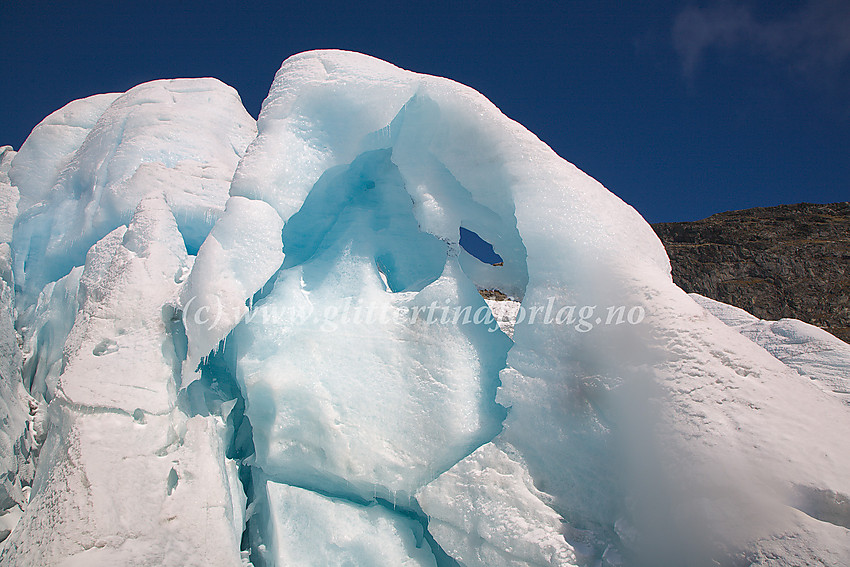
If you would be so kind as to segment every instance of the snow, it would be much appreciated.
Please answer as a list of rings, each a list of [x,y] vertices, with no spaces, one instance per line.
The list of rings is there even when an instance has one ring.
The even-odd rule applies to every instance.
[[[782,319],[778,321],[769,321],[761,320],[741,309],[694,294],[690,296],[712,314],[744,336],[762,347],[779,360],[802,375],[809,378],[824,390],[835,394],[850,405],[850,345],[844,342],[822,329],[795,319]]]
[[[163,414],[168,412],[176,394],[173,373],[178,363],[176,354],[168,353],[167,330],[161,309],[174,299],[178,290],[173,276],[187,266],[187,256],[176,223],[164,199],[160,197],[141,201],[129,226],[115,229],[90,249],[80,278],[79,305],[74,325],[65,341],[63,352],[63,367],[54,396],[60,396],[64,402],[92,408],[113,408],[131,414],[138,408],[148,414]],[[89,376],[112,374],[112,380],[94,383]]]
[[[2,559],[4,565],[32,566],[53,565],[85,566],[134,565],[144,566],[169,565],[175,566],[240,565],[236,527],[241,524],[240,511],[234,509],[229,493],[220,434],[222,427],[214,418],[195,417],[176,425],[183,430],[175,433],[171,416],[147,416],[143,424],[129,416],[112,412],[79,413],[66,406],[53,406],[52,428],[42,453],[31,499],[19,526],[10,537]],[[169,494],[168,479],[172,469],[179,480]],[[197,509],[202,513],[185,513]]]
[[[10,174],[22,197],[19,209],[23,211],[46,198],[72,160],[74,156],[104,112],[118,97],[118,93],[96,95],[71,102],[48,116],[35,127],[21,148]]]
[[[281,65],[256,126],[232,89],[213,79],[164,80],[71,103],[42,122],[15,156],[5,149],[0,160],[0,235],[12,235],[0,292],[1,391],[8,415],[0,436],[0,464],[9,475],[2,487],[13,496],[0,523],[10,527],[0,565],[310,565],[665,565],[722,563],[844,565],[850,558],[850,454],[846,380],[846,352],[829,338],[795,322],[763,323],[721,306],[707,304],[730,328],[673,285],[665,249],[637,213],[467,86],[403,70],[362,54],[317,50],[292,57]],[[459,244],[461,227],[491,244],[504,265],[481,262]],[[485,301],[478,291],[498,289],[509,301]]]
[[[7,263],[10,261],[8,247],[8,245],[12,238],[12,230],[15,219],[17,215],[17,206],[19,198],[19,189],[13,185],[9,177],[9,172],[13,159],[17,153],[9,146],[2,146],[0,149],[0,242],[6,245],[3,254],[3,261]],[[7,266],[4,271],[8,270]]]
[[[105,565],[133,563],[140,565],[239,565],[238,544],[243,503],[233,497],[229,477],[235,475],[234,465],[225,463],[223,423],[216,418],[188,417],[178,410],[173,372],[180,367],[163,315],[163,307],[176,302],[177,286],[173,275],[186,265],[187,255],[175,220],[162,195],[141,201],[128,226],[115,229],[89,249],[85,266],[71,273],[76,274],[78,311],[62,348],[61,367],[53,372],[55,384],[48,382],[50,426],[29,503],[2,559],[16,565],[45,565],[63,561],[70,565]],[[182,514],[184,509],[203,509],[202,515]],[[168,482],[171,469],[182,484]]]

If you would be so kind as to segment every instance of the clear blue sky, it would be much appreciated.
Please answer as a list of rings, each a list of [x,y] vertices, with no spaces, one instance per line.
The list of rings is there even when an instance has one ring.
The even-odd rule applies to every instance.
[[[631,204],[650,221],[692,220],[725,210],[803,201],[824,202],[850,200],[850,2],[843,0],[683,2],[628,2],[609,0],[538,2],[331,2],[308,0],[296,3],[182,2],[69,2],[0,0],[0,74],[3,86],[0,107],[0,143],[19,147],[31,129],[45,116],[71,100],[97,93],[123,91],[138,83],[159,78],[214,76],[235,87],[254,117],[282,60],[300,51],[319,48],[341,48],[367,53],[411,70],[448,77],[474,87],[556,150]]]

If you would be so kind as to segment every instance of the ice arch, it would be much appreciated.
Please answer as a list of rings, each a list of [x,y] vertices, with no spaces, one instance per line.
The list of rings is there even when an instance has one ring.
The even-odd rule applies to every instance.
[[[802,386],[778,369],[760,371],[741,383],[737,372],[753,354],[714,324],[670,281],[667,257],[651,229],[633,209],[559,156],[475,91],[449,80],[412,73],[361,54],[319,50],[291,57],[279,69],[258,121],[258,133],[235,172],[228,209],[202,247],[182,296],[189,345],[183,380],[226,338],[249,418],[264,425],[254,432],[256,487],[268,506],[263,520],[273,534],[285,519],[271,495],[287,484],[353,502],[399,495],[408,514],[431,515],[432,548],[470,565],[616,562],[623,554],[650,564],[712,554],[702,544],[752,537],[798,524],[792,512],[747,533],[711,520],[713,512],[695,506],[735,469],[746,488],[711,504],[734,518],[765,501],[759,487],[822,482],[798,466],[749,467],[768,455],[754,447],[750,433],[728,428],[740,411],[769,431],[786,418],[787,408],[780,403],[764,405],[776,379],[795,392]],[[403,328],[382,327],[380,337],[362,335],[355,341],[306,339],[302,313],[342,313],[345,298],[393,307],[427,299],[454,309],[474,306],[475,288],[500,290],[523,301],[526,318],[517,324],[507,355],[483,325],[441,327],[436,352],[454,353],[448,366],[473,370],[460,378],[471,397],[441,406],[447,428],[464,413],[480,426],[460,446],[415,454],[399,450],[391,429],[368,438],[381,450],[358,462],[348,442],[367,426],[346,414],[344,399],[365,404],[352,368],[368,369],[366,382],[377,388],[391,367],[421,377],[440,367],[431,354],[409,350]],[[359,206],[350,190],[367,191],[370,179],[357,177],[381,162],[409,196],[422,247],[391,239],[409,253],[389,255],[397,260],[421,252],[414,270],[380,260],[374,247],[380,240],[363,216],[356,232],[344,217]],[[461,225],[492,243],[505,265],[486,265],[459,249]],[[701,435],[704,396],[723,400],[734,383],[735,401],[711,407],[712,434]],[[510,520],[540,527],[534,538],[501,522],[507,493],[525,495],[510,502]],[[396,375],[388,399],[411,400],[422,393]],[[641,308],[646,315],[639,325],[617,323],[617,309]],[[835,469],[801,444],[795,462],[821,462],[824,471]],[[446,430],[424,426],[414,438],[432,443]],[[218,315],[211,326],[192,323],[201,306]],[[445,266],[433,282],[438,253],[435,237],[445,248]],[[388,340],[401,342],[392,362],[382,349]],[[318,379],[309,379],[298,355],[305,353]],[[315,236],[299,237],[308,219],[319,227]],[[482,479],[507,478],[497,471],[512,471],[510,487]],[[816,423],[809,422],[797,433],[818,438]],[[721,451],[714,434],[736,439]],[[473,451],[441,475],[446,465],[464,451]],[[196,297],[215,298],[215,304],[187,302]],[[338,356],[341,372],[324,362]],[[225,285],[208,276],[227,273]],[[401,416],[417,415],[402,403]],[[579,325],[566,309],[582,313]]]
[[[389,499],[414,511],[420,508],[413,494],[491,439],[499,446],[479,454],[523,464],[525,457],[510,450],[510,430],[501,431],[506,407],[526,420],[522,407],[531,391],[570,388],[573,360],[561,347],[535,336],[535,329],[518,328],[515,345],[486,322],[463,324],[462,316],[485,306],[476,289],[497,289],[526,301],[572,303],[580,299],[596,303],[606,292],[594,283],[624,268],[623,251],[663,280],[669,267],[662,248],[638,214],[492,107],[482,95],[450,81],[408,72],[365,56],[343,52],[311,52],[288,59],[277,75],[258,122],[259,133],[235,172],[228,209],[201,250],[182,295],[189,346],[184,381],[211,350],[224,347],[234,353],[232,370],[244,396],[253,434],[255,488],[282,483],[354,500]],[[417,327],[406,321],[363,325],[354,309],[362,304],[396,314],[434,305],[461,316],[458,322]],[[589,433],[571,448],[589,455],[580,466],[563,461],[530,462],[541,486],[572,470],[605,468],[612,457],[594,453],[599,433]],[[512,360],[531,363],[530,375],[552,363],[551,374],[512,400],[504,389],[497,399],[498,373]],[[461,226],[492,244],[504,262],[499,266],[483,263],[459,247]],[[553,502],[562,514],[574,507],[611,510],[581,488]],[[554,531],[550,507],[537,497],[539,505],[523,510]],[[258,229],[265,224],[252,209],[282,220],[282,231]],[[274,526],[284,518],[272,499],[258,494],[268,504],[267,521]],[[200,308],[218,310],[212,325],[193,324]],[[507,425],[522,438],[535,425],[508,417]],[[223,286],[205,275],[225,272],[233,283]]]

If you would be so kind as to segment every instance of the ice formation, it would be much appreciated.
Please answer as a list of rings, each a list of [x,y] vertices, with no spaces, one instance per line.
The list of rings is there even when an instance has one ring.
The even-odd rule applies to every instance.
[[[0,418],[2,565],[372,565],[483,566],[842,565],[850,561],[850,417],[846,401],[847,354],[818,333],[782,323],[770,327],[770,340],[757,322],[700,299],[708,311],[672,284],[665,250],[637,212],[554,152],[474,90],[449,80],[406,71],[365,55],[319,50],[291,57],[279,69],[256,125],[231,88],[211,78],[159,81],[70,103],[40,123],[17,154],[5,147],[0,162]],[[499,290],[507,300],[483,299],[481,290]],[[486,243],[484,254],[471,249],[476,238]]]

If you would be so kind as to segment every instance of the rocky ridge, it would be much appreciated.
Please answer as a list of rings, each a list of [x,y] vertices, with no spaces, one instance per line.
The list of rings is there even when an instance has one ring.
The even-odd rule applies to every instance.
[[[718,213],[700,221],[652,224],[670,258],[674,282],[688,293],[696,293],[739,307],[763,319],[795,318],[825,329],[846,342],[850,342],[850,202],[827,204],[801,203]]]

